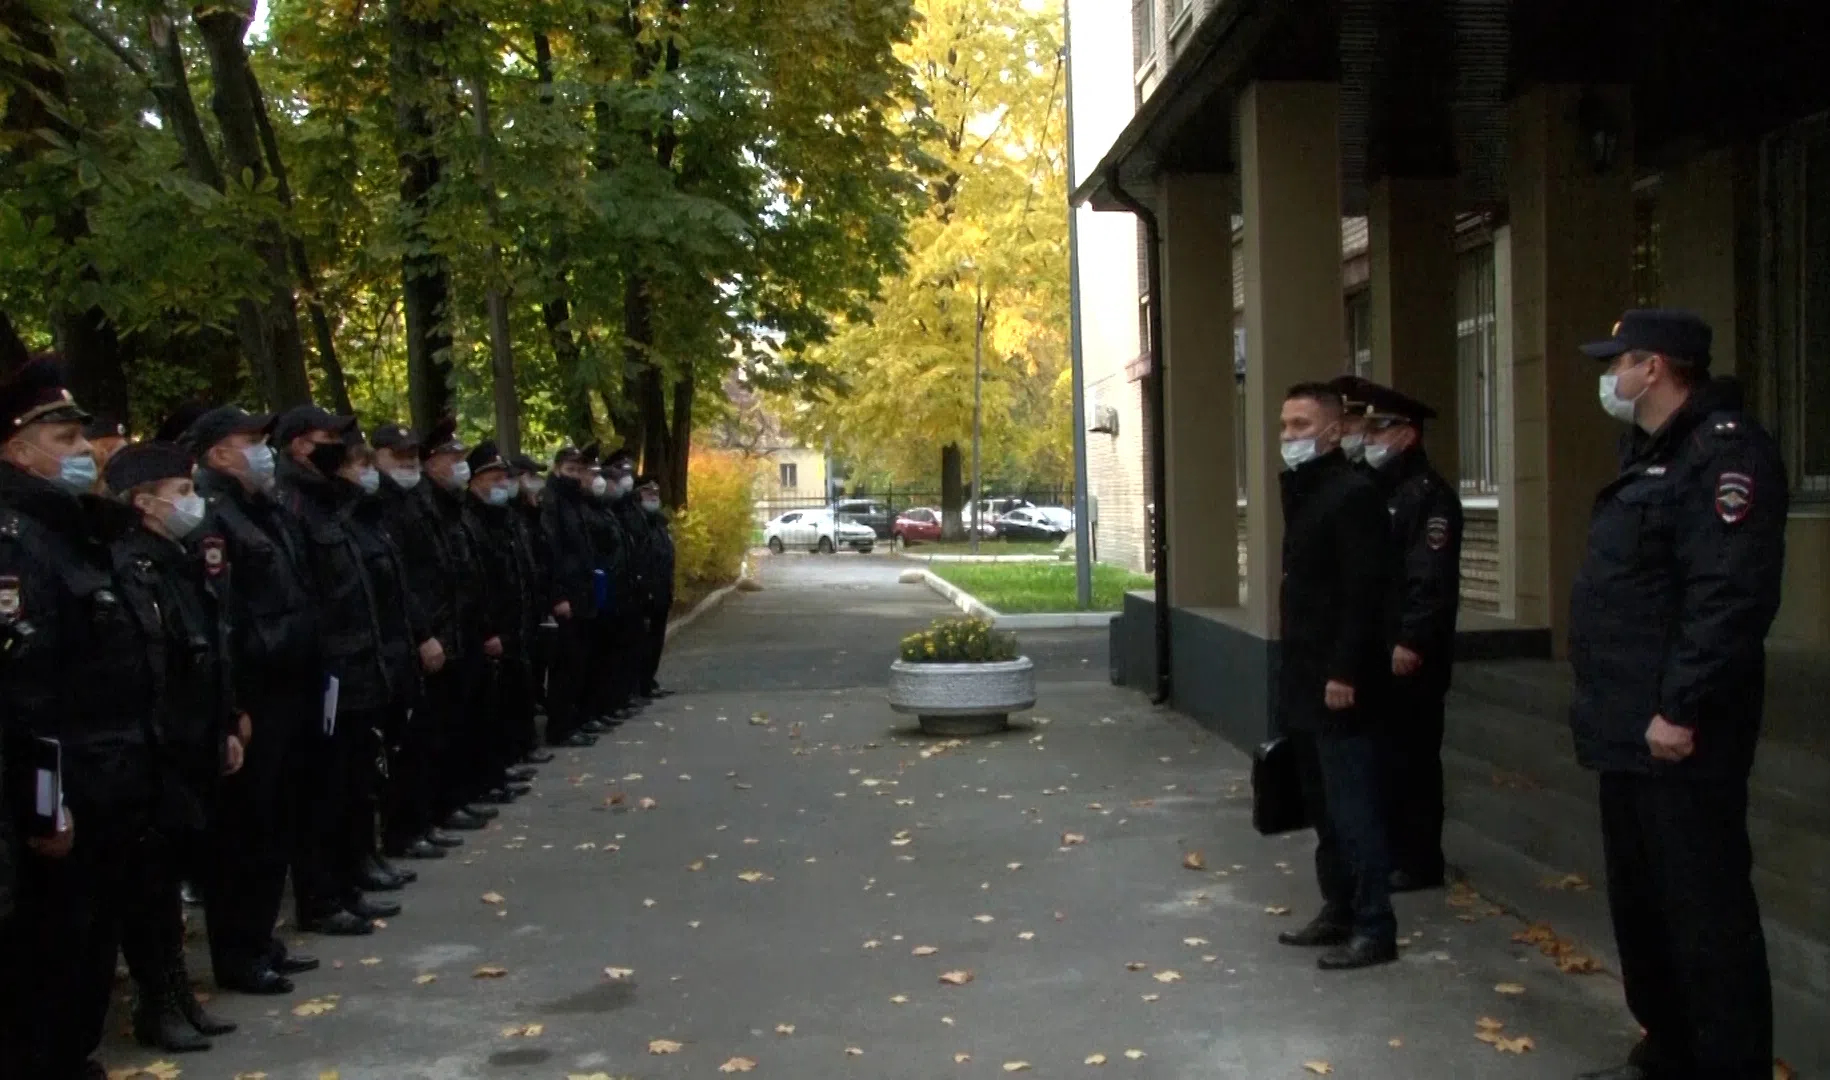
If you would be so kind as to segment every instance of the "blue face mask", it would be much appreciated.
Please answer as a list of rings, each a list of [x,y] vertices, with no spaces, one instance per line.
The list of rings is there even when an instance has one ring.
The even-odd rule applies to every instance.
[[[264,444],[256,444],[242,449],[242,453],[247,464],[249,477],[257,488],[264,489],[271,486],[275,473],[275,455],[272,448]]]
[[[98,469],[94,459],[89,453],[79,453],[62,457],[59,474],[54,482],[72,494],[82,494],[92,490],[98,478]]]
[[[489,505],[497,507],[507,506],[511,499],[513,494],[509,486],[494,486],[487,492],[487,501]]]
[[[365,494],[373,495],[379,491],[381,481],[380,472],[371,466],[360,471],[357,480],[358,485]]]

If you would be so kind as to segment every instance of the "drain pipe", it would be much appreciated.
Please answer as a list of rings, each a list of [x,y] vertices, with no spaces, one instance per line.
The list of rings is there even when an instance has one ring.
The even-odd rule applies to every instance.
[[[1156,214],[1122,187],[1116,165],[1108,170],[1106,186],[1114,200],[1143,222],[1146,234],[1147,297],[1150,368],[1150,391],[1152,495],[1155,508],[1153,536],[1153,558],[1155,577],[1155,626],[1156,686],[1152,701],[1156,705],[1170,701],[1172,686],[1171,613],[1169,600],[1165,408],[1165,370],[1161,313],[1160,228]]]

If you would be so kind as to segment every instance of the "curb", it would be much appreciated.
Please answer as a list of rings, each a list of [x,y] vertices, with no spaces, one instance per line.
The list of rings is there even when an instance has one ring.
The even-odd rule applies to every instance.
[[[1077,629],[1107,627],[1120,612],[1076,612],[1020,614],[1002,614],[989,607],[967,592],[930,571],[923,571],[923,583],[968,615],[984,619],[998,628],[1012,630]]]
[[[897,557],[920,564],[947,563],[978,563],[982,564],[1001,563],[1019,564],[1023,563],[1038,564],[1051,564],[1063,562],[1058,556],[1038,554],[996,555],[944,554],[922,555],[911,553],[905,550],[897,553]]]
[[[670,641],[677,632],[682,630],[705,614],[722,604],[742,580],[750,576],[750,561],[746,554],[737,580],[716,590],[704,598],[684,615],[670,621],[665,630],[664,641]]]

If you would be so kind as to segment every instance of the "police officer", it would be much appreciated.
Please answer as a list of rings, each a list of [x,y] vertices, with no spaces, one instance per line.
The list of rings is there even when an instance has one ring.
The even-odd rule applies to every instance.
[[[546,483],[546,468],[524,453],[511,457],[511,464],[519,483],[519,493],[515,503],[523,530],[524,541],[533,557],[535,571],[531,613],[536,629],[530,653],[530,676],[537,715],[545,717],[547,710],[547,686],[557,622],[552,612],[554,601],[552,574],[547,561],[550,549],[542,506]],[[535,741],[524,752],[522,760],[531,766],[551,761],[554,756]]]
[[[296,753],[299,743],[320,721],[324,671],[313,585],[299,524],[274,500],[275,455],[266,441],[274,419],[227,405],[202,411],[184,430],[180,440],[198,460],[196,487],[209,506],[194,546],[207,568],[214,563],[228,579],[229,662],[237,704],[248,714],[243,769],[220,784],[218,825],[212,830],[215,895],[209,899],[209,944],[217,986],[252,994],[285,994],[294,988],[288,976],[316,969],[317,959],[288,953],[273,933],[282,904],[285,879],[297,847]]]
[[[1646,1034],[1624,1066],[1588,1075],[1607,1080],[1702,1076],[1717,1080],[1766,1080],[1773,1071],[1771,986],[1755,892],[1747,821],[1748,785],[1763,709],[1766,637],[1780,602],[1788,480],[1773,438],[1744,410],[1736,383],[1709,378],[1712,329],[1693,313],[1665,310],[1626,311],[1608,338],[1582,347],[1587,355],[1606,364],[1598,389],[1606,414],[1630,427],[1622,443],[1621,472],[1595,497],[1587,550],[1573,588],[1568,645],[1574,680],[1571,720],[1579,762],[1598,773],[1610,905],[1627,1001]]]
[[[648,586],[643,545],[646,531],[634,493],[634,457],[626,448],[619,448],[604,458],[602,470],[607,486],[605,522],[599,533],[598,545],[600,564],[614,581],[612,600],[601,646],[607,676],[599,712],[599,721],[611,726],[629,720],[644,703],[636,695],[646,647],[647,599]]]
[[[301,835],[293,882],[300,930],[330,935],[357,936],[373,933],[372,919],[398,915],[398,903],[364,897],[358,886],[356,853],[351,850],[352,818],[367,789],[364,773],[374,768],[367,735],[394,698],[395,659],[386,652],[377,594],[362,549],[347,518],[360,490],[345,471],[352,463],[353,417],[338,417],[312,404],[289,409],[274,422],[273,441],[284,453],[278,467],[280,501],[302,522],[305,559],[315,586],[326,677],[318,714],[301,739],[295,770],[299,785]]]
[[[485,714],[490,719],[479,767],[484,780],[494,786],[507,786],[510,791],[525,791],[522,782],[508,776],[532,741],[534,713],[529,655],[537,627],[534,594],[537,572],[515,502],[519,497],[519,480],[492,440],[482,440],[469,456],[470,489],[463,516],[466,528],[483,564],[488,621],[501,647],[491,659],[491,686],[483,698],[491,704]]]
[[[645,538],[648,621],[643,662],[639,671],[638,694],[650,700],[670,696],[672,691],[660,686],[657,680],[658,667],[665,647],[668,616],[672,609],[675,562],[674,546],[662,504],[659,483],[652,477],[640,477],[636,484],[636,494],[646,532]]]
[[[129,436],[126,423],[119,417],[107,412],[99,412],[85,425],[84,436],[90,446],[92,455],[96,460],[98,472],[104,472],[113,455],[129,444]],[[106,494],[106,491],[98,489],[97,494]]]
[[[1343,375],[1329,381],[1328,387],[1340,396],[1343,405],[1341,441],[1340,448],[1351,463],[1364,466],[1366,458],[1366,447],[1372,431],[1371,418],[1373,397],[1386,388],[1370,380],[1354,375]]]
[[[1317,832],[1316,869],[1324,907],[1305,928],[1279,935],[1281,943],[1302,947],[1331,947],[1317,961],[1323,970],[1354,969],[1396,960],[1396,925],[1389,894],[1390,866],[1381,790],[1383,767],[1379,730],[1391,665],[1384,625],[1393,563],[1387,514],[1377,485],[1339,451],[1342,405],[1339,395],[1322,383],[1292,386],[1282,408],[1283,506],[1285,519],[1280,604],[1283,647],[1278,690],[1279,725],[1293,743],[1308,817]]]
[[[153,738],[162,781],[156,862],[160,875],[148,888],[155,902],[131,910],[121,945],[139,990],[133,1016],[134,1035],[141,1043],[175,1053],[210,1049],[206,1036],[228,1034],[236,1026],[207,1015],[193,992],[185,964],[181,877],[200,883],[207,907],[222,898],[213,860],[207,858],[206,832],[216,822],[218,780],[242,768],[241,715],[235,707],[226,663],[227,625],[224,598],[228,568],[216,544],[199,556],[182,545],[204,522],[207,505],[193,489],[193,459],[182,447],[160,441],[130,445],[112,456],[102,474],[106,490],[138,512],[139,522],[113,543],[112,556],[122,595],[148,635],[157,700]]]
[[[54,357],[39,357],[0,386],[0,671],[0,729],[10,770],[0,782],[6,812],[32,830],[18,868],[16,908],[0,951],[0,1021],[7,1029],[0,1055],[0,1076],[49,1080],[101,1078],[105,1070],[88,1059],[101,1040],[121,930],[129,906],[154,902],[147,890],[157,873],[148,841],[159,781],[146,737],[153,721],[154,681],[148,652],[153,644],[122,599],[105,541],[134,524],[130,509],[89,495],[99,477],[81,427],[88,419],[67,390]],[[61,777],[62,807],[36,779],[39,768]]]
[[[1396,390],[1375,386],[1365,391],[1370,413],[1370,427],[1363,458],[1382,486],[1390,513],[1396,563],[1390,627],[1392,680],[1386,729],[1388,754],[1387,797],[1394,893],[1439,887],[1445,878],[1441,839],[1444,812],[1441,755],[1445,721],[1445,700],[1452,678],[1455,628],[1459,604],[1463,515],[1459,495],[1431,465],[1422,442],[1422,426],[1437,415],[1434,409]]]
[[[594,658],[592,654],[600,592],[607,592],[596,569],[593,538],[594,503],[606,483],[582,450],[567,445],[555,454],[552,472],[542,499],[543,537],[547,545],[545,563],[549,577],[556,628],[548,687],[546,740],[550,746],[583,747],[595,744],[595,735],[583,729],[591,719],[589,708],[592,695]]]

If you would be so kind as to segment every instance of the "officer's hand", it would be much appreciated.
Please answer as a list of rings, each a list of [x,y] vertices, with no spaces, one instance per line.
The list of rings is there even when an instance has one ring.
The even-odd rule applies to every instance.
[[[226,738],[225,758],[221,775],[232,776],[239,772],[244,765],[245,757],[244,745],[236,735],[231,735]]]
[[[483,649],[486,655],[493,658],[500,657],[503,653],[503,646],[500,637],[491,637],[484,642]]]
[[[1338,680],[1328,680],[1325,689],[1325,703],[1330,710],[1340,711],[1353,707],[1355,700],[1355,692],[1353,686]]]
[[[1411,676],[1421,669],[1422,659],[1420,655],[1404,646],[1400,645],[1394,648],[1392,662],[1392,668],[1393,674],[1402,677]]]
[[[250,716],[245,712],[240,714],[237,723],[237,736],[244,749],[251,744],[252,725]]]
[[[65,808],[62,813],[62,827],[51,836],[33,837],[28,840],[28,845],[32,851],[44,858],[59,859],[66,857],[72,849],[74,840],[74,815]]]
[[[1683,761],[1694,752],[1694,733],[1691,729],[1672,724],[1661,715],[1653,717],[1646,732],[1646,741],[1652,755],[1657,760],[1674,763]]]
[[[572,608],[569,601],[561,601],[553,607],[553,613],[557,618],[568,619],[572,617]]]
[[[418,650],[423,670],[429,674],[440,672],[445,663],[445,654],[441,643],[435,638],[430,638],[419,645]]]

